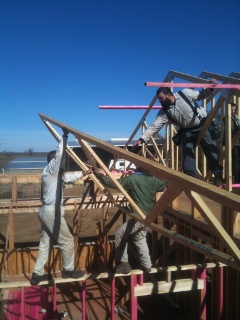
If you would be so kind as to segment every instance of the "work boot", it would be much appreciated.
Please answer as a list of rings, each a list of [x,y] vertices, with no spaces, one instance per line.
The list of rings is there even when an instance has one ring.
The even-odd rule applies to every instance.
[[[30,279],[30,284],[34,286],[39,284],[40,282],[44,281],[48,281],[52,279],[52,275],[51,274],[47,274],[39,275],[37,273],[33,273],[32,276],[31,281]]]
[[[80,270],[73,270],[69,271],[67,270],[63,270],[62,273],[62,278],[71,278],[76,279],[80,278],[84,276],[84,273]]]
[[[132,269],[129,263],[127,262],[118,262],[117,265],[115,272],[115,273],[120,274],[120,273],[125,274],[127,274],[131,272],[132,270]]]
[[[143,270],[144,273],[150,273],[151,272],[151,268],[143,267],[142,267],[139,269]]]
[[[218,187],[220,187],[223,183],[222,179],[220,178],[222,177],[216,176],[214,181],[214,185]]]

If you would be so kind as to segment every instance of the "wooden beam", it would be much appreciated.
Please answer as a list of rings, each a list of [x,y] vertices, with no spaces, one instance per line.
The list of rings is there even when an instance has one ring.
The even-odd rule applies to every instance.
[[[145,224],[147,225],[153,230],[158,232],[167,237],[181,244],[206,256],[210,257],[210,258],[225,264],[239,271],[240,271],[240,263],[235,258],[230,255],[203,244],[191,239],[186,237],[171,230],[169,230],[161,226],[160,226],[153,223],[149,224]],[[129,213],[127,214],[139,222],[140,220],[136,215]],[[146,223],[146,220],[141,223]]]
[[[172,293],[181,292],[204,289],[204,280],[199,279],[195,280],[189,279],[178,279],[180,280],[175,280],[170,282],[162,281],[157,282],[145,283],[141,286],[142,285],[137,285],[134,289],[134,295],[137,296],[147,296],[151,295],[160,294]]]
[[[197,146],[208,128],[218,112],[224,102],[224,99],[221,97],[220,97],[214,107],[215,108],[212,108],[207,117],[202,127],[200,132],[199,133],[197,138],[196,145]]]
[[[78,140],[94,144],[103,149],[112,153],[116,156],[121,157],[142,167],[151,172],[152,174],[161,179],[165,179],[171,181],[169,188],[170,193],[166,193],[166,199],[169,195],[171,199],[178,196],[183,187],[193,191],[213,200],[228,206],[229,207],[237,210],[240,205],[240,200],[238,196],[220,189],[216,187],[174,170],[168,168],[150,160],[131,153],[127,150],[121,149],[110,144],[76,130],[70,127],[66,126],[69,132],[75,135]],[[157,203],[154,207],[153,214],[151,211],[149,217],[144,223],[144,220],[135,215],[131,215],[129,211],[124,208],[120,208],[125,212],[136,220],[147,225],[154,230],[162,233],[168,237],[192,249],[208,256],[213,257],[218,261],[220,261],[240,271],[240,263],[233,257],[217,250],[207,247],[202,244],[181,235],[172,232],[167,229],[157,226],[151,223],[161,211],[160,204],[162,203]],[[40,114],[39,115],[45,121],[49,121],[57,126],[61,126],[61,123],[55,120]],[[86,143],[85,149],[89,148],[88,152],[90,152],[90,148]],[[106,167],[106,173],[111,175]],[[95,157],[96,160],[101,162],[101,160]],[[118,181],[114,181],[116,185]],[[172,196],[170,192],[174,194]]]
[[[214,233],[218,234],[219,238],[223,241],[230,252],[240,261],[240,251],[229,235],[225,230],[206,204],[198,194],[192,191],[188,190],[184,192],[188,195],[189,198],[194,204],[200,212],[201,214],[208,223],[211,226]]]
[[[166,190],[162,195],[161,197],[155,204],[149,213],[146,219],[146,223],[149,224],[154,221],[157,217],[159,215],[164,212],[174,199],[179,196],[179,194],[184,190],[177,185],[171,184],[170,184],[168,188]]]
[[[134,208],[142,218],[143,219],[145,219],[145,215],[144,214],[136,204],[125,190],[114,176],[97,155],[85,141],[81,141],[82,145],[90,154],[94,155],[94,158],[103,169],[109,177],[114,183],[120,191],[129,202],[131,204],[132,208]],[[107,189],[107,194],[110,198],[111,200],[114,199],[111,192],[109,188],[105,188]]]
[[[67,145],[66,150],[66,151],[73,160],[79,165],[81,169],[85,171],[89,169],[85,163],[79,159],[79,158],[73,150]],[[41,118],[43,122],[54,137],[58,142],[61,140],[61,137],[56,130],[52,127],[48,121],[44,120],[44,118]],[[97,183],[100,189],[102,190],[106,189],[104,187],[99,181],[93,174],[92,174],[88,176],[96,183]],[[60,128],[62,125],[63,124],[60,124]]]
[[[0,175],[0,184],[12,184],[12,182],[15,176],[16,182],[17,184],[21,184],[36,183],[40,183],[41,181],[41,174],[30,175],[28,174],[16,174],[18,175],[10,174],[3,174],[5,175]]]
[[[220,189],[210,184],[187,175],[172,169],[166,167],[160,164],[153,161],[132,153],[128,151],[112,145],[99,139],[93,137],[68,126],[66,127],[69,131],[76,136],[76,138],[85,140],[89,143],[91,143],[113,154],[118,157],[121,157],[129,161],[141,166],[150,172],[158,178],[167,180],[172,181],[176,186],[177,184],[180,188],[183,186],[192,190],[208,198],[223,204],[232,208],[238,210],[240,206],[240,200],[239,196]],[[46,116],[41,114],[39,114],[40,117],[49,121],[58,126],[61,127],[61,122],[57,121]]]
[[[164,82],[171,81],[173,81],[174,78],[178,78],[183,80],[186,81],[194,82],[199,83],[209,83],[209,80],[202,78],[203,77],[194,76],[187,74],[183,73],[173,70],[171,70],[166,77],[165,76]]]
[[[139,269],[135,269],[128,274],[117,274],[109,272],[99,273],[92,273],[86,274],[82,277],[78,279],[74,279],[70,278],[69,279],[59,278],[54,278],[49,281],[42,281],[38,286],[45,285],[51,285],[61,283],[77,282],[81,281],[90,280],[103,279],[110,278],[123,277],[127,277],[130,275],[138,275],[143,274],[143,271]],[[152,268],[150,273],[173,272],[190,270],[194,270],[197,268],[207,268],[209,269],[217,267],[222,267],[226,266],[225,264],[215,263],[208,263],[204,264],[193,264],[187,265],[171,266],[159,268]],[[0,289],[14,288],[31,286],[30,281],[16,281],[12,282],[0,282]]]
[[[142,125],[145,120],[145,119],[151,110],[155,103],[156,103],[157,99],[156,95],[155,95],[150,103],[148,108],[145,112],[140,121],[129,138],[125,145],[125,148],[127,148],[130,143],[133,139],[136,134]]]
[[[204,76],[205,77],[217,79],[217,80],[229,83],[236,84],[240,84],[240,79],[235,78],[230,76],[226,76],[211,72],[203,71],[205,72],[202,72],[200,76]]]

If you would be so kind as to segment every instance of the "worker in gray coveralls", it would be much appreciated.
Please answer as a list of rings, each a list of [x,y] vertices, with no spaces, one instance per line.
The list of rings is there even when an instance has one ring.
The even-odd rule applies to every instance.
[[[41,223],[41,236],[38,255],[30,283],[36,286],[39,282],[52,279],[52,274],[44,274],[44,267],[50,255],[54,241],[59,245],[62,255],[62,263],[63,267],[62,276],[64,278],[80,278],[85,274],[80,270],[74,270],[74,240],[64,217],[63,198],[63,183],[69,184],[73,183],[84,176],[91,173],[91,170],[86,171],[68,172],[64,173],[61,167],[62,162],[65,156],[68,134],[67,129],[63,126],[63,137],[60,141],[57,150],[49,152],[47,157],[48,165],[44,168],[42,176],[41,195],[42,204],[38,216]]]
[[[204,89],[200,91],[189,89],[185,89],[173,94],[169,88],[164,87],[160,87],[156,93],[158,99],[162,106],[155,119],[139,139],[139,140],[134,143],[133,148],[149,140],[150,137],[155,135],[159,131],[160,131],[165,124],[170,123],[181,127],[181,142],[183,165],[183,172],[188,175],[195,177],[196,175],[196,162],[194,149],[198,135],[203,126],[207,116],[205,109],[198,105],[196,102],[205,99],[211,95],[214,90],[213,88],[208,89]],[[206,130],[200,142],[200,144],[206,157],[210,169],[215,176],[214,184],[219,187],[222,183],[222,174],[223,168],[219,162],[219,151],[215,141],[213,141],[208,130]],[[210,83],[214,84],[216,80],[211,78]]]
[[[132,240],[135,244],[141,265],[140,268],[145,272],[150,272],[152,265],[146,238],[147,234],[147,227],[141,223],[132,218],[125,222],[117,231],[115,237],[115,258],[117,267],[116,268],[116,273],[128,274],[132,269],[128,260],[128,241]],[[137,205],[147,217],[154,204],[156,192],[159,192],[165,190],[166,186],[165,182],[153,176],[148,172],[141,171],[145,169],[138,168],[134,173],[117,180],[125,190],[126,190]],[[117,186],[113,183],[111,179],[96,171],[95,173],[99,178],[103,184],[110,188],[117,188]]]

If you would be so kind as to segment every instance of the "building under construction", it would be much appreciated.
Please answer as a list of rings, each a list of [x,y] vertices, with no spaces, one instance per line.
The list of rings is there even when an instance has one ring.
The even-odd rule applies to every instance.
[[[232,184],[232,147],[239,141],[240,131],[231,139],[231,123],[230,102],[235,101],[240,115],[240,73],[234,72],[227,76],[203,71],[199,76],[188,75],[171,70],[161,83],[145,83],[146,87],[166,85],[173,88],[205,88],[210,87],[215,89],[211,96],[202,102],[202,106],[209,112],[198,138],[198,142],[216,116],[225,117],[225,147],[220,146],[225,181],[221,188],[214,186],[211,172],[208,169],[205,157],[197,144],[195,152],[196,156],[198,180],[181,172],[181,149],[171,141],[177,129],[172,125],[166,125],[166,143],[159,145],[153,137],[145,144],[135,152],[130,152],[129,147],[141,129],[143,131],[148,127],[147,118],[158,98],[154,96],[124,147],[120,148],[84,133],[66,123],[66,128],[78,141],[85,156],[84,162],[68,145],[67,156],[78,166],[79,170],[87,170],[89,164],[104,171],[118,187],[117,191],[105,187],[94,174],[90,175],[90,193],[72,194],[67,188],[64,192],[64,202],[65,214],[75,240],[75,268],[85,270],[85,276],[77,280],[61,278],[62,263],[59,248],[54,246],[50,259],[45,267],[46,272],[54,274],[53,280],[41,282],[38,286],[31,287],[30,282],[38,251],[39,232],[35,234],[37,240],[28,241],[28,234],[36,225],[39,208],[41,204],[39,190],[41,175],[17,175],[4,174],[0,176],[1,186],[10,186],[12,198],[0,200],[1,228],[0,234],[2,246],[0,253],[1,288],[2,294],[0,319],[59,319],[63,316],[67,319],[181,319],[240,320],[240,184]],[[167,189],[162,193],[156,194],[156,203],[146,218],[130,196],[118,182],[117,178],[128,173],[127,169],[116,175],[93,149],[92,145],[112,155],[115,160],[125,159],[128,163],[143,167],[155,176],[167,182]],[[112,268],[114,264],[114,234],[118,227],[128,218],[133,218],[149,227],[148,241],[153,266],[149,274],[144,274],[137,266],[138,259],[133,248],[130,247],[131,264],[137,267],[127,275],[115,274]],[[61,139],[55,127],[60,128],[64,119],[54,119],[39,113],[40,118],[57,141]],[[28,187],[33,184],[35,196],[22,198],[18,191]],[[23,244],[15,241],[20,233],[26,234],[26,240]],[[18,224],[23,217],[28,222],[20,231]],[[217,85],[208,84],[211,77],[217,80]],[[130,208],[134,208],[139,214],[132,214]]]

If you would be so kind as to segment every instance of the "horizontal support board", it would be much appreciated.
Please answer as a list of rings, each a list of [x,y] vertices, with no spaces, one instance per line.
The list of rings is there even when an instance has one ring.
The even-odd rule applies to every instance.
[[[136,270],[132,270],[129,274],[117,274],[108,272],[102,273],[92,273],[86,274],[82,277],[78,279],[72,279],[54,278],[50,281],[43,281],[38,285],[45,285],[57,283],[76,282],[88,280],[99,279],[118,277],[126,277],[132,275],[136,275],[143,274],[143,271],[139,269],[134,269]],[[181,271],[201,269],[207,268],[207,269],[211,268],[220,267],[225,267],[226,265],[219,263],[207,263],[205,264],[194,264],[174,266],[162,267],[156,268],[152,268],[150,273],[172,272]],[[15,282],[1,282],[0,285],[0,289],[14,288],[21,287],[26,287],[31,286],[29,281],[17,281]]]
[[[144,283],[142,286],[138,285],[134,288],[134,296],[147,296],[157,294],[163,294],[175,292],[181,292],[186,291],[199,290],[204,289],[204,280],[199,279],[195,280],[189,279],[182,279],[178,280],[175,280],[171,282],[162,281],[153,283]]]

